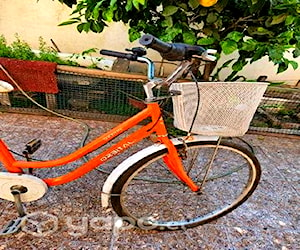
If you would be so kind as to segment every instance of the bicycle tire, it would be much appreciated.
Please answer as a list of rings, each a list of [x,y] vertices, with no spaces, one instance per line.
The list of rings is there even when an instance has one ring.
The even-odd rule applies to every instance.
[[[244,148],[230,143],[222,142],[217,146],[217,141],[198,141],[188,143],[184,147],[183,143],[175,146],[180,150],[186,147],[188,155],[188,159],[183,161],[185,165],[190,160],[197,162],[197,170],[190,169],[189,173],[192,179],[197,182],[196,177],[200,180],[203,173],[199,171],[202,165],[207,166],[208,160],[204,156],[209,154],[218,147],[217,153],[201,194],[194,193],[174,176],[160,160],[167,153],[166,148],[145,157],[131,166],[113,183],[111,201],[114,210],[123,220],[128,222],[133,225],[143,229],[168,230],[176,230],[190,228],[207,223],[227,214],[245,202],[257,187],[261,173],[260,165],[257,159],[251,152]],[[197,159],[190,159],[191,154],[197,155]],[[236,196],[232,196],[239,187],[240,189]],[[244,162],[240,164],[243,158]],[[220,202],[224,200],[224,204]]]

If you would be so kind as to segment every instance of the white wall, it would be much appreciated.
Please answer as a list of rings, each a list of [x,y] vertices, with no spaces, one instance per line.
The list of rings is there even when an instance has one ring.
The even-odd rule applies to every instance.
[[[52,38],[62,52],[71,53],[79,53],[87,49],[96,47],[99,48],[107,48],[122,49],[133,45],[128,42],[127,29],[122,23],[111,23],[110,27],[105,32],[98,34],[90,33],[86,34],[85,32],[80,34],[76,29],[76,25],[66,26],[58,26],[59,23],[68,20],[70,14],[72,10],[64,5],[60,4],[57,0],[54,1],[50,0],[25,0],[0,0],[0,34],[3,34],[7,39],[10,42],[14,40],[15,33],[18,33],[22,39],[28,42],[34,49],[38,49],[39,44],[38,39],[41,35],[49,45]]]
[[[103,33],[95,34],[91,32],[87,34],[77,32],[76,25],[62,26],[58,26],[59,23],[68,20],[71,9],[61,4],[56,0],[26,0],[0,0],[0,34],[3,34],[9,42],[14,40],[15,33],[19,34],[21,38],[29,43],[33,49],[38,49],[39,44],[38,39],[41,35],[47,43],[51,46],[50,39],[53,39],[61,51],[67,53],[79,53],[90,48],[101,48],[113,49],[122,51],[126,48],[129,48],[137,45],[137,42],[133,43],[128,42],[127,27],[121,23],[111,23],[109,27]],[[250,79],[255,79],[261,75],[267,75],[269,80],[276,81],[286,81],[290,83],[296,83],[300,78],[300,59],[296,59],[299,64],[299,69],[295,71],[290,67],[289,70],[282,74],[276,75],[276,68],[265,58],[256,63],[246,67],[241,74],[245,75]],[[150,52],[149,57],[160,60],[156,53]],[[220,75],[224,77],[230,73],[230,69],[225,71]]]

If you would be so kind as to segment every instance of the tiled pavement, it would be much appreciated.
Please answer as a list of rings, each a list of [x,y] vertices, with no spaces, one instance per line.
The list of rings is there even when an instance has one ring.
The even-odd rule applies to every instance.
[[[272,249],[291,250],[300,249],[299,220],[299,206],[300,138],[289,138],[247,134],[242,138],[251,143],[262,166],[263,172],[262,178],[259,186],[252,197],[244,204],[230,214],[212,223],[183,231],[165,232],[145,231],[130,229],[118,231],[114,230],[111,222],[115,216],[113,212],[102,210],[99,199],[102,185],[106,176],[97,171],[93,171],[81,179],[72,183],[53,188],[48,193],[42,200],[26,205],[27,210],[43,221],[42,217],[57,219],[58,225],[56,229],[40,235],[28,228],[15,235],[0,238],[0,250],[9,249],[229,249]],[[34,156],[40,159],[51,159],[73,151],[79,144],[82,138],[82,125],[59,118],[4,113],[0,113],[0,137],[15,151],[22,152],[25,143],[36,137],[42,139],[43,146]],[[14,218],[16,214],[11,203],[0,199],[0,225],[7,223],[9,219]],[[90,139],[114,126],[115,124],[96,121],[86,121],[92,129]],[[116,165],[119,161],[112,161],[104,168],[109,168]],[[137,150],[150,142],[145,142],[130,151]],[[41,174],[56,173],[52,169]]]

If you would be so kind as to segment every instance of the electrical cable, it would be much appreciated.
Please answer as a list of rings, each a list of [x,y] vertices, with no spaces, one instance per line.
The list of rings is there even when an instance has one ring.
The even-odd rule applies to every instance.
[[[192,79],[193,79],[196,85],[197,89],[197,97],[198,99],[196,108],[194,116],[192,120],[192,122],[190,128],[188,132],[188,135],[190,135],[192,131],[195,121],[197,117],[200,105],[200,91],[199,84],[197,79],[193,73],[194,72],[190,71]]]
[[[90,129],[90,127],[85,123],[81,121],[76,119],[59,113],[55,111],[51,110],[37,102],[24,91],[16,81],[3,66],[4,65],[0,64],[0,68],[4,73],[11,81],[24,96],[33,103],[40,108],[54,115],[70,121],[75,122],[81,125],[84,129],[83,139],[81,141],[79,145],[81,147],[83,147],[89,135]],[[88,160],[85,155],[83,158],[85,162],[86,161]]]
[[[81,141],[79,145],[79,147],[83,147],[85,144],[90,132],[90,128],[87,124],[82,121],[76,119],[59,113],[55,111],[51,110],[46,107],[45,107],[37,102],[26,93],[14,79],[9,73],[3,66],[4,65],[0,64],[0,68],[5,74],[25,97],[37,106],[42,109],[54,115],[70,121],[75,122],[81,125],[84,129],[84,133]],[[110,174],[110,171],[107,171],[103,169],[97,168],[94,169],[98,171],[105,174]],[[88,162],[89,160],[87,156],[83,156],[82,158],[84,162]],[[22,155],[12,150],[9,151],[17,155],[26,158]],[[45,161],[39,159],[31,158],[31,160],[38,161]]]

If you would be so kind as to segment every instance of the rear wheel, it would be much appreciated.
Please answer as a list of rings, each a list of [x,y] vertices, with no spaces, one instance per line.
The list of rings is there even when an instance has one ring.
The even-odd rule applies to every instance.
[[[188,143],[185,147],[181,144],[176,146],[179,150],[179,152],[184,151],[185,155],[183,163],[188,174],[203,189],[199,194],[193,192],[173,175],[165,165],[162,158],[166,155],[166,148],[147,156],[127,169],[113,185],[111,201],[113,207],[117,214],[125,220],[134,225],[144,229],[171,230],[181,229],[193,227],[212,221],[228,213],[243,203],[250,196],[257,186],[261,174],[260,166],[256,158],[252,153],[245,149],[236,145],[222,142],[218,146],[216,141],[194,142]],[[212,165],[210,163],[213,158]]]

